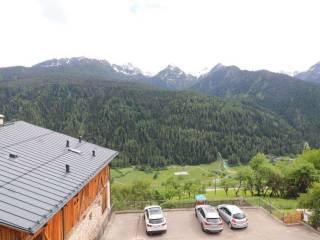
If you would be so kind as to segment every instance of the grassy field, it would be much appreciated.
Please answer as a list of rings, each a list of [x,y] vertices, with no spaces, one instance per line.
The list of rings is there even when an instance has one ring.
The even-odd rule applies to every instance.
[[[157,189],[160,193],[164,190],[164,186],[161,185],[168,179],[172,177],[176,178],[181,183],[188,181],[199,181],[203,184],[204,183],[209,188],[214,188],[214,178],[213,171],[219,167],[218,163],[216,162],[211,164],[192,166],[168,166],[167,169],[155,171],[155,170],[147,172],[138,170],[134,167],[118,169],[112,169],[111,172],[113,186],[131,184],[134,180],[146,181],[150,182],[153,189]],[[294,199],[286,199],[265,197],[264,199],[265,203],[271,204],[277,208],[284,210],[291,210],[297,208],[297,201]],[[219,200],[236,198],[235,189],[229,189],[227,196],[225,191],[219,187],[219,181],[217,184],[217,191],[209,191],[205,194],[208,200]],[[246,196],[241,189],[238,196],[249,198],[253,197],[248,191]],[[186,194],[180,199],[183,201],[194,201],[193,195],[190,199]],[[174,172],[188,172],[188,176],[175,176]],[[228,169],[228,174],[232,175],[236,173],[237,167]],[[179,200],[176,196],[173,200]],[[252,201],[256,201],[256,198],[252,198]]]
[[[130,183],[135,180],[149,181],[153,187],[161,188],[161,184],[168,179],[172,177],[179,179],[182,183],[188,181],[192,181],[196,180],[209,185],[213,184],[213,176],[212,172],[217,168],[217,162],[211,164],[192,166],[168,166],[165,170],[145,172],[146,171],[140,171],[134,168],[134,167],[118,169],[111,169],[111,175],[113,180],[113,184],[126,184]],[[173,174],[176,172],[188,172],[189,175],[185,176],[178,176],[178,177]],[[156,173],[158,177],[154,178]]]

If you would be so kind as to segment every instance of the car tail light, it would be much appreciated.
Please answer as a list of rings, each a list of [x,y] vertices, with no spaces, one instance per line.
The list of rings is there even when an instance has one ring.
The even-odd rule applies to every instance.
[[[210,225],[212,224],[206,221],[204,221],[204,224],[206,225]]]
[[[163,223],[162,225],[161,223],[161,226],[165,226],[166,224],[167,223]]]
[[[235,224],[238,222],[234,219],[232,219],[231,222]]]
[[[152,227],[152,225],[151,224],[147,224],[148,227]]]

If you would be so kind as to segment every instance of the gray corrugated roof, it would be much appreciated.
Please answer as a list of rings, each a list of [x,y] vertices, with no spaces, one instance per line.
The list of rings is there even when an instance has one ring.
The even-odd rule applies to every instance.
[[[34,233],[38,230],[75,195],[105,166],[119,153],[115,151],[105,148],[83,141],[80,144],[78,139],[21,121],[17,121],[0,128],[0,224],[24,231]],[[66,164],[70,165],[70,173],[66,173]],[[18,156],[17,158],[10,158],[8,154],[14,154]],[[70,143],[70,148],[65,147],[68,139]],[[91,156],[93,149],[96,153],[96,157]],[[73,149],[77,151],[69,151]]]

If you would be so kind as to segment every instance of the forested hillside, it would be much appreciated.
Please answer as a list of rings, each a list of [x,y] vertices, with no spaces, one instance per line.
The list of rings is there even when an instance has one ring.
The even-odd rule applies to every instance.
[[[242,70],[235,66],[220,66],[212,69],[207,75],[202,77],[198,83],[193,86],[193,89],[207,94],[230,99],[231,98],[253,106],[271,111],[283,118],[301,134],[301,139],[308,141],[312,147],[320,147],[320,86],[317,84],[305,82],[284,74],[275,73],[263,70],[259,71],[248,71]]]
[[[75,136],[81,135],[86,139],[117,150],[121,152],[119,159],[114,163],[122,166],[133,165],[149,165],[153,167],[163,166],[169,164],[193,164],[213,162],[219,152],[232,163],[248,161],[258,151],[266,153],[283,154],[295,153],[301,150],[303,143],[295,130],[279,117],[239,103],[223,101],[213,97],[208,97],[192,93],[148,89],[135,84],[96,81],[71,83],[11,85],[0,85],[0,112],[6,115],[9,120],[18,119],[27,121]]]

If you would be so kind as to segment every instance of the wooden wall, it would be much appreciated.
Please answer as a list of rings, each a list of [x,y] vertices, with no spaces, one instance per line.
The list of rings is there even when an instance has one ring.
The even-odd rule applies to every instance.
[[[107,166],[102,170],[74,197],[52,218],[50,220],[37,234],[31,235],[1,226],[0,227],[0,240],[34,240],[38,239],[38,236],[42,235],[44,240],[62,240],[66,238],[71,232],[73,228],[77,223],[81,221],[81,217],[85,212],[91,204],[92,204],[100,193],[102,197],[102,207],[103,213],[107,206],[107,191],[110,189],[107,189],[107,180],[109,177],[109,166]]]
[[[19,233],[18,231],[11,229],[1,226],[0,227],[0,240],[16,240]]]
[[[68,236],[72,229],[80,220],[80,218],[87,209],[93,202],[97,198],[98,193],[102,193],[102,196],[106,195],[107,180],[109,169],[106,167],[97,175],[72,199],[68,203],[63,209],[64,225],[64,236]],[[106,202],[106,198],[102,201]],[[102,202],[102,206],[104,205]]]

